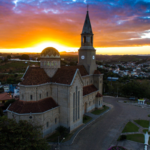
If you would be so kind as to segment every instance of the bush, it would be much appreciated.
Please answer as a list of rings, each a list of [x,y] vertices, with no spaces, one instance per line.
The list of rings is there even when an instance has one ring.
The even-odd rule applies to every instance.
[[[7,59],[11,59],[11,55],[7,55]]]
[[[103,105],[103,108],[107,107],[105,106],[107,105]]]
[[[121,135],[119,141],[122,141],[127,139],[126,135]]]
[[[68,129],[62,126],[60,126],[55,130],[59,132],[61,136],[67,136],[69,133]]]
[[[25,54],[24,54],[19,58],[25,60],[29,60],[29,55]]]

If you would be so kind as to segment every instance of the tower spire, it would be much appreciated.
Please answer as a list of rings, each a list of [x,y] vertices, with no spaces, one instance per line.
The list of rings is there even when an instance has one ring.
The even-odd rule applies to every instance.
[[[88,4],[87,7],[87,12],[86,17],[83,28],[82,33],[83,34],[93,34],[91,24],[89,15],[88,10]]]

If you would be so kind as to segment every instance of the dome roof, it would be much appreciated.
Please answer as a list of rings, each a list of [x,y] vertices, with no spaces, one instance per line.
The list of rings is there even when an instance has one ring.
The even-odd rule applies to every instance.
[[[48,47],[44,49],[41,53],[41,58],[60,58],[60,54],[59,54],[58,50],[52,47]]]

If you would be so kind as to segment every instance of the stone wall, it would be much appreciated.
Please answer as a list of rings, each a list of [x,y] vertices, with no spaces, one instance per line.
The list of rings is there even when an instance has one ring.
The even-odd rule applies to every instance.
[[[83,115],[82,112],[83,96],[83,84],[78,73],[77,74],[72,85],[70,89],[70,103],[69,108],[70,106],[69,110],[70,114],[69,119],[70,125],[70,129],[71,131],[78,127],[82,124]],[[74,105],[76,105],[76,100],[77,100],[77,109],[74,110],[74,108],[76,108]],[[74,100],[74,94],[75,96],[75,103]],[[77,90],[77,94],[76,96],[76,92]],[[80,93],[80,97],[79,95]],[[76,98],[77,95],[77,99]],[[79,102],[78,100],[79,98]],[[77,118],[76,116],[77,114]]]
[[[44,84],[46,85],[34,86],[20,86],[20,100],[29,101],[35,101],[49,97],[52,95],[51,85],[49,84]],[[32,95],[32,100],[31,98]]]
[[[46,112],[37,114],[32,113],[30,114],[17,114],[13,112],[13,113],[9,111],[7,113],[8,118],[11,119],[15,119],[17,123],[18,122],[20,121],[18,120],[26,120],[34,125],[38,126],[42,126],[42,128],[43,136],[47,136],[45,135],[50,134],[55,131],[55,130],[60,124],[59,111],[59,107],[52,109]],[[32,118],[31,119],[28,117],[32,116]]]

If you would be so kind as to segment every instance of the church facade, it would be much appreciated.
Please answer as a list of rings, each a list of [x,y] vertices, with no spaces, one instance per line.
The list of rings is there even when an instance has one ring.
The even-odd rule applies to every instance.
[[[8,118],[14,118],[17,122],[20,120],[26,120],[30,122],[35,125],[39,125],[43,127],[43,136],[53,133],[57,127],[62,126],[67,128],[72,131],[78,127],[83,124],[83,115],[87,112],[89,112],[96,108],[101,108],[103,104],[102,90],[103,80],[103,76],[97,69],[95,57],[96,55],[96,51],[93,46],[93,34],[89,16],[88,11],[86,17],[81,37],[81,47],[78,51],[78,66],[67,66],[61,67],[61,61],[59,52],[55,49],[51,47],[46,48],[41,52],[41,56],[40,67],[28,67],[25,72],[23,76],[22,81],[19,85],[20,87],[20,100],[17,101],[10,105],[7,109]]]

